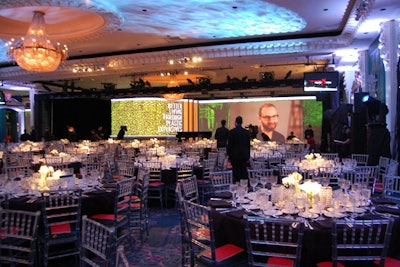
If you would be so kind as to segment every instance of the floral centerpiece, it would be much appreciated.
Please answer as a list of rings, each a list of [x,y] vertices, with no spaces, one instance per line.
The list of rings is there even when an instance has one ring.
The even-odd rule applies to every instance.
[[[201,147],[205,147],[209,148],[213,146],[212,145],[214,141],[207,138],[202,138],[204,139],[198,140],[195,144],[195,145]]]
[[[290,187],[294,187],[298,192],[298,187],[300,182],[302,179],[303,178],[301,174],[297,172],[294,172],[292,173],[286,177],[282,178],[282,183],[285,187],[289,188]]]
[[[59,154],[59,152],[55,149],[54,149],[50,151],[50,154],[53,156],[58,156]]]
[[[140,144],[140,141],[138,139],[134,139],[131,144],[133,148],[139,148]]]
[[[307,181],[300,185],[299,186],[300,189],[306,193],[307,197],[310,207],[312,207],[313,201],[314,196],[318,194],[320,194],[319,193],[321,189],[321,184],[317,182],[309,180],[307,180]]]
[[[305,159],[303,160],[299,163],[299,167],[303,170],[310,171],[317,171],[319,167],[328,166],[332,163],[330,161],[325,159],[318,153],[310,153],[306,155],[305,154]]]
[[[149,140],[152,145],[154,145],[159,144],[159,140],[156,138],[150,138]]]
[[[286,141],[287,144],[303,144],[303,141],[296,137],[295,137],[291,139]]]
[[[305,158],[309,161],[320,160],[322,159],[322,156],[318,153],[310,153],[306,155],[305,154]]]
[[[251,140],[251,146],[256,146],[260,144],[261,144],[262,141],[259,140],[255,138]]]

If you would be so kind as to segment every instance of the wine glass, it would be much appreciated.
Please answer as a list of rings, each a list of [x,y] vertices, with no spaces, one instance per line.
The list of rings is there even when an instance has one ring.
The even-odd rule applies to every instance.
[[[332,204],[333,208],[333,213],[334,215],[338,215],[339,213],[339,209],[341,202],[339,199],[334,199],[333,202],[333,206]]]
[[[254,192],[256,191],[256,187],[258,184],[258,178],[254,177],[250,177],[252,178],[249,178],[250,186],[252,187],[252,191]]]
[[[278,177],[273,175],[269,175],[271,176],[268,176],[268,179],[271,184],[272,185],[276,185],[277,183],[277,179]]]
[[[330,181],[329,177],[322,177],[321,176],[320,181],[322,185],[322,186],[326,187],[329,186],[330,182]]]
[[[361,189],[361,193],[362,201],[364,205],[367,205],[371,196],[371,190],[367,187],[365,187]]]
[[[235,206],[236,206],[236,201],[237,193],[238,185],[236,184],[230,184],[229,187],[229,189],[232,195],[232,205]]]
[[[266,176],[261,176],[260,179],[260,183],[262,184],[263,188],[265,188],[268,181],[268,177]]]
[[[299,211],[299,212],[303,212],[306,206],[306,199],[302,196],[298,197],[296,199],[296,205]]]
[[[340,180],[339,185],[342,190],[343,193],[347,193],[347,192],[350,187],[350,180],[345,179],[345,178],[341,179]]]

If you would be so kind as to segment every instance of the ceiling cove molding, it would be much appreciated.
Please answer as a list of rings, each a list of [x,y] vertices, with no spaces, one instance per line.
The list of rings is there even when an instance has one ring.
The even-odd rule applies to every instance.
[[[168,59],[179,54],[187,56],[200,55],[204,60],[211,59],[226,59],[239,57],[262,56],[282,54],[294,54],[300,52],[308,52],[312,53],[315,50],[325,50],[327,54],[332,53],[335,49],[344,47],[347,44],[341,39],[334,39],[326,38],[322,40],[310,41],[305,43],[297,42],[278,42],[265,44],[263,45],[259,44],[251,46],[236,47],[232,46],[216,47],[204,47],[193,49],[180,49],[176,51],[170,51],[152,52],[137,54],[123,55],[103,57],[85,61],[88,64],[103,64],[108,69],[102,74],[105,75],[111,71],[115,71],[128,68],[140,67],[144,65],[159,64],[166,64]],[[0,68],[0,73],[4,80],[8,77],[13,77],[33,75],[17,66]],[[60,65],[58,69],[50,75],[61,75],[63,72],[71,76],[73,66],[77,64],[83,64],[83,60],[68,60]],[[43,79],[48,79],[48,75],[43,75]],[[167,64],[162,68],[167,69]],[[188,68],[183,65],[180,68]],[[93,74],[97,76],[101,74],[97,73]],[[38,78],[37,73],[34,77]],[[179,68],[174,66],[173,68]]]
[[[373,5],[374,5],[375,1],[376,0],[368,0],[368,5],[366,6],[364,15],[358,19],[357,18],[357,14],[359,6],[364,2],[366,1],[364,0],[358,0],[355,4],[351,13],[350,19],[347,22],[343,30],[342,37],[343,39],[347,40],[347,44],[349,44],[353,41],[354,37],[362,23],[366,20],[369,15]]]

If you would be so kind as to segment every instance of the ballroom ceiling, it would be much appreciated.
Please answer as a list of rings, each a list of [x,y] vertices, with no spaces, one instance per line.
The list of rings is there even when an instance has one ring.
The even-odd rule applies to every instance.
[[[2,90],[16,89],[20,87],[35,88],[39,93],[76,92],[101,92],[107,89],[124,92],[125,96],[156,95],[166,91],[153,88],[168,87],[172,80],[178,83],[183,92],[190,86],[197,86],[198,90],[189,90],[185,96],[189,98],[207,98],[216,96],[233,97],[257,91],[254,95],[265,95],[271,88],[260,90],[239,90],[233,92],[212,85],[235,81],[260,81],[263,72],[272,75],[273,80],[301,79],[304,72],[331,70],[335,68],[355,65],[357,61],[357,52],[365,50],[379,37],[379,22],[400,18],[400,4],[393,0],[268,0],[238,1],[218,0],[154,1],[144,0],[94,1],[90,0],[82,1],[71,0],[65,1],[21,1],[7,0],[0,3],[0,38],[4,44],[12,38],[19,38],[25,35],[32,19],[33,11],[41,11],[45,13],[46,28],[50,41],[68,44],[69,58],[53,72],[27,72],[8,59],[5,45],[0,47],[0,77]],[[206,80],[211,84],[205,89],[200,86]],[[195,62],[195,57],[201,57],[201,62]]]

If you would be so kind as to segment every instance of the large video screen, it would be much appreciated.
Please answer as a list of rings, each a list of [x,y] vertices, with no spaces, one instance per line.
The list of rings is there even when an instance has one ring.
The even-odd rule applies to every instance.
[[[304,75],[304,91],[309,92],[334,92],[338,91],[339,81],[339,73],[336,71],[332,72],[305,72]]]
[[[143,137],[174,136],[179,132],[180,132],[197,127],[197,122],[195,125],[192,120],[188,120],[188,118],[193,118],[194,114],[197,116],[197,112],[193,112],[195,108],[196,110],[198,105],[188,100],[174,101],[168,101],[162,98],[133,98],[129,99],[111,99],[111,136],[116,136],[122,126],[127,126],[127,131],[124,137]]]
[[[275,130],[287,137],[292,130],[299,139],[304,139],[304,130],[310,125],[312,125],[316,140],[320,140],[323,110],[322,102],[317,101],[315,97],[275,97],[271,98],[244,99],[226,100],[221,100],[199,101],[199,131],[212,131],[214,137],[216,129],[220,126],[220,121],[224,118],[227,122],[227,128],[234,128],[235,119],[239,114],[243,119],[243,127],[248,128],[250,125],[257,126],[261,125],[258,119],[259,108],[265,103],[269,102],[275,105],[279,115],[278,123]]]

